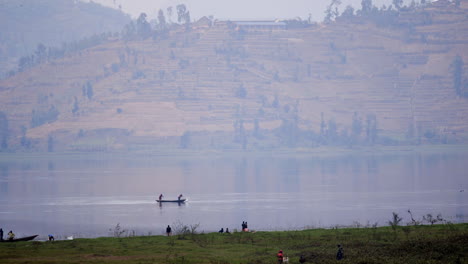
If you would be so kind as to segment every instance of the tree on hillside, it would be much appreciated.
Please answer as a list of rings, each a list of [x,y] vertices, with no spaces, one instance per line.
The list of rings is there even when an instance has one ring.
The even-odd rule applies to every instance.
[[[166,10],[168,15],[168,19],[169,23],[172,23],[172,16],[173,10],[172,6],[168,7]]]
[[[183,149],[187,149],[190,145],[190,139],[191,135],[189,131],[186,131],[180,138],[180,147]]]
[[[393,4],[397,10],[400,10],[403,4],[403,0],[393,0]]]
[[[367,114],[366,125],[366,134],[367,142],[372,145],[376,142],[377,138],[377,120],[375,115],[373,114],[369,114],[368,116]]]
[[[48,136],[47,147],[47,151],[49,152],[53,152],[54,150],[54,140],[52,135],[50,133]]]
[[[161,8],[158,12],[158,20],[160,29],[162,30],[166,28],[166,20],[162,9]]]
[[[352,6],[348,5],[345,9],[341,15],[341,17],[346,18],[350,18],[354,16],[354,8]]]
[[[6,114],[4,112],[0,112],[0,150],[4,150],[8,148],[8,138],[9,134],[8,121]]]
[[[465,94],[465,92],[463,88],[463,81],[464,67],[464,63],[462,57],[459,55],[457,55],[450,66],[450,69],[452,73],[453,81],[453,86],[457,95],[460,96],[468,96],[468,93]]]
[[[178,18],[178,22],[180,23],[183,21],[185,24],[187,29],[189,28],[190,20],[190,14],[185,5],[183,4],[179,4],[181,5],[177,5],[176,9],[177,9]]]
[[[184,4],[180,4],[176,6],[178,18],[178,22],[180,23],[185,20],[185,16],[186,12],[187,12],[186,7]]]
[[[131,22],[124,26],[124,28],[122,32],[122,38],[126,40],[131,40],[135,38],[137,33],[136,26],[135,28],[135,24],[132,20]]]
[[[352,139],[355,141],[357,141],[361,134],[363,125],[362,126],[362,121],[359,117],[356,111],[353,116],[352,127]]]
[[[146,17],[147,17],[146,13],[141,13],[138,19],[137,20],[136,28],[137,34],[140,38],[144,39],[148,38],[151,34],[151,27],[149,23],[147,22]]]
[[[373,6],[372,0],[362,0],[361,5],[362,6],[361,10],[361,14],[366,15],[370,14],[372,10]]]
[[[91,100],[94,94],[93,89],[93,87],[90,81],[88,81],[83,85],[82,90],[83,96],[85,96],[90,100]]]
[[[39,45],[38,43],[35,53],[36,56],[35,56],[37,63],[41,63],[45,61],[46,61],[47,57],[47,49],[44,44],[40,43]]]
[[[325,20],[326,23],[328,23],[336,19],[339,15],[339,13],[338,8],[341,3],[341,0],[331,0],[331,2],[329,6],[327,8],[325,12],[326,15],[324,20]]]

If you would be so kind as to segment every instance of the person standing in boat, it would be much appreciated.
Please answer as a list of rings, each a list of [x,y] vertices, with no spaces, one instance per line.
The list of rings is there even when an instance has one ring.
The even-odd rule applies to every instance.
[[[12,231],[11,229],[8,234],[8,238],[9,240],[13,240],[15,236],[15,235]]]
[[[178,197],[178,201],[180,201],[182,199],[183,195],[181,193]]]
[[[160,194],[159,199],[159,201],[161,201],[163,197],[163,194]]]

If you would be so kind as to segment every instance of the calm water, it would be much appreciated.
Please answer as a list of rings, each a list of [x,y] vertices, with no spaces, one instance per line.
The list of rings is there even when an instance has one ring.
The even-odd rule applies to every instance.
[[[50,233],[62,238],[69,235],[80,237],[108,236],[117,224],[140,235],[162,234],[168,224],[182,223],[188,225],[199,225],[198,230],[207,232],[216,231],[223,227],[231,230],[240,229],[242,221],[247,221],[251,230],[278,230],[301,229],[309,227],[330,227],[338,225],[374,224],[385,225],[394,211],[399,213],[405,223],[410,221],[408,208],[418,220],[425,214],[441,215],[450,222],[468,222],[468,153],[453,153],[448,154],[412,154],[358,155],[334,157],[250,157],[170,158],[166,157],[144,158],[90,158],[30,159],[10,161],[0,161],[0,226],[5,231],[14,230],[18,236],[38,234],[43,238]],[[159,205],[154,201],[161,192],[167,198],[175,198],[182,192],[190,201],[185,205],[169,204]]]

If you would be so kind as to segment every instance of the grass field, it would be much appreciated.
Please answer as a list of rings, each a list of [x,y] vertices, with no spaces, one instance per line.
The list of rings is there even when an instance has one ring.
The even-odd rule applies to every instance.
[[[337,229],[316,229],[296,231],[256,232],[234,232],[230,234],[189,232],[169,237],[161,236],[115,237],[48,242],[31,241],[33,242],[0,243],[0,263],[7,263],[276,263],[276,253],[281,249],[289,259],[289,263],[297,263],[301,254],[305,256],[308,263],[432,263],[468,263],[468,224],[445,224],[437,225],[399,226],[394,229],[390,227],[349,228]],[[344,247],[344,259],[338,262],[335,258],[338,243]]]

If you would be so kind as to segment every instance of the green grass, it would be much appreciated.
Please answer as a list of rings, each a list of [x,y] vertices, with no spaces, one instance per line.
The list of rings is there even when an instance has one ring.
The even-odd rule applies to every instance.
[[[237,232],[230,234],[211,233],[169,237],[161,236],[149,236],[118,238],[77,239],[70,241],[0,243],[0,263],[172,263],[276,263],[275,255],[281,248],[290,259],[290,263],[298,263],[300,254],[305,254],[308,263],[435,263],[468,263],[468,253],[466,249],[468,242],[468,224],[444,225],[399,227],[394,231],[390,227],[366,228],[318,229],[298,231],[264,232],[249,233]],[[345,259],[339,262],[335,260],[337,244],[344,245]]]

